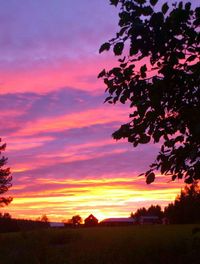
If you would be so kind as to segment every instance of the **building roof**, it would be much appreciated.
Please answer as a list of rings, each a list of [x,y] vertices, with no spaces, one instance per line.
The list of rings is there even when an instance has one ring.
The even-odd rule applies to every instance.
[[[90,214],[85,220],[86,221],[93,220],[98,221],[98,220],[94,215]]]
[[[160,218],[157,216],[140,216],[140,218],[149,220],[158,219]]]
[[[117,223],[115,222],[120,223],[133,223],[136,221],[132,218],[131,217],[127,218],[108,218],[103,220],[102,223]]]
[[[50,227],[64,227],[64,223],[60,222],[50,222]]]

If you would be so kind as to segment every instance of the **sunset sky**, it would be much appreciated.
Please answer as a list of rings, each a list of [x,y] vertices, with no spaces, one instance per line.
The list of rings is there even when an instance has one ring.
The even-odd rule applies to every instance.
[[[91,213],[100,219],[108,217],[128,216],[139,207],[154,204],[166,205],[173,200],[183,186],[181,182],[169,182],[170,178],[158,176],[156,182],[151,185],[146,185],[145,179],[136,176],[148,169],[148,165],[154,160],[160,145],[148,145],[134,149],[129,143],[113,140],[111,135],[120,125],[128,120],[129,111],[127,106],[103,104],[105,87],[102,81],[97,79],[98,73],[105,67],[109,69],[116,61],[112,54],[106,53],[99,55],[98,51],[101,44],[113,37],[117,29],[117,10],[106,0],[0,0],[0,96],[1,112],[0,116],[1,124],[0,134],[2,141],[7,143],[7,148],[4,155],[8,157],[8,166],[12,168],[13,186],[7,194],[14,198],[13,202],[3,210],[11,213],[12,217],[29,218],[35,219],[45,213],[53,222],[68,219],[78,213],[84,218]]]

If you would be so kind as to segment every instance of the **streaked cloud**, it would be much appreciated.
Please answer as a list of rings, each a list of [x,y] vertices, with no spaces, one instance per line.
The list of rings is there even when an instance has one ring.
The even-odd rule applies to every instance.
[[[85,217],[90,213],[94,213],[99,218],[114,216],[127,216],[139,207],[158,203],[164,206],[175,197],[183,183],[168,183],[168,180],[158,175],[157,180],[153,185],[147,186],[144,179],[136,176],[147,169],[149,164],[153,161],[160,145],[149,145],[133,149],[131,145],[123,141],[115,142],[110,135],[123,123],[127,122],[129,109],[125,106],[103,104],[104,98],[104,86],[101,80],[97,80],[97,75],[103,67],[110,68],[116,59],[107,53],[99,56],[98,51],[100,44],[110,38],[116,30],[116,13],[106,0],[85,0],[77,2],[70,0],[20,0],[1,1],[0,18],[0,96],[1,112],[0,119],[1,123],[0,134],[2,138],[8,145],[5,155],[9,157],[9,165],[13,172],[13,188],[7,193],[15,197],[10,206],[4,209],[9,211],[14,217],[35,218],[45,213],[53,220],[60,220],[68,218],[75,214]]]

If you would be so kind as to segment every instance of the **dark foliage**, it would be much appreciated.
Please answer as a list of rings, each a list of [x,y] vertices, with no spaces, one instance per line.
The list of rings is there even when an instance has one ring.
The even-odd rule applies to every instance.
[[[131,217],[133,217],[137,218],[141,216],[156,216],[160,218],[164,215],[163,214],[161,207],[158,205],[151,205],[150,207],[146,209],[145,207],[141,208],[140,208],[134,213],[135,214],[131,213]]]
[[[108,71],[104,69],[98,76],[104,79],[109,95],[105,101],[112,104],[118,102],[131,104],[130,122],[121,126],[112,136],[117,140],[125,138],[136,147],[140,144],[146,144],[150,142],[161,143],[161,148],[156,160],[145,174],[148,185],[155,180],[155,171],[159,170],[162,174],[171,176],[172,180],[184,178],[186,184],[200,179],[200,33],[200,7],[193,9],[190,1],[185,4],[179,2],[173,3],[169,1],[162,5],[159,10],[158,0],[110,0],[111,4],[120,8],[119,17],[119,31],[115,37],[101,46],[100,52],[107,51],[111,48],[116,56],[120,56],[118,66]]]
[[[41,216],[40,221],[45,223],[49,223],[49,220],[46,214],[45,214]]]
[[[77,227],[75,226],[80,226],[81,222],[82,224],[82,219],[80,215],[76,215],[71,218],[73,219],[70,219],[70,224],[71,222],[72,226]]]
[[[7,213],[3,214],[5,215],[0,215],[0,233],[15,232],[21,231],[25,231],[37,229],[42,229],[47,228],[49,227],[49,223],[47,222],[36,221],[23,219],[14,219]]]
[[[8,190],[11,186],[12,177],[11,175],[10,168],[4,168],[4,167],[7,162],[7,158],[6,158],[3,156],[0,157],[0,195],[1,195],[8,191]],[[0,197],[0,207],[2,207],[8,205],[12,200],[12,198],[10,197]],[[6,146],[6,144],[2,144],[4,145],[0,145],[0,156],[1,154],[1,152],[5,150]],[[1,143],[1,138],[0,141]]]
[[[0,213],[0,219],[11,219],[12,218],[10,214],[8,213],[3,213],[5,214]]]
[[[197,183],[193,183],[191,186],[187,186],[181,191],[180,195],[176,198],[174,203],[169,204],[165,209],[164,213],[167,218],[169,219],[170,223],[181,224],[196,223],[200,223],[200,189]]]

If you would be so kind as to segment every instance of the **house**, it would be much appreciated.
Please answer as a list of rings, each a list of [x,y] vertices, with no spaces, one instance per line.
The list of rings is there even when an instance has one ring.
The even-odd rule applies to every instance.
[[[84,220],[85,226],[88,226],[89,227],[98,225],[98,219],[94,216],[91,214]]]
[[[142,225],[145,224],[161,224],[161,219],[157,216],[153,216],[154,215],[150,216],[140,216],[137,220],[138,223]]]
[[[100,225],[105,226],[122,226],[133,225],[135,223],[135,219],[134,219],[131,217],[127,218],[109,218],[105,219],[102,221],[101,221]]]

